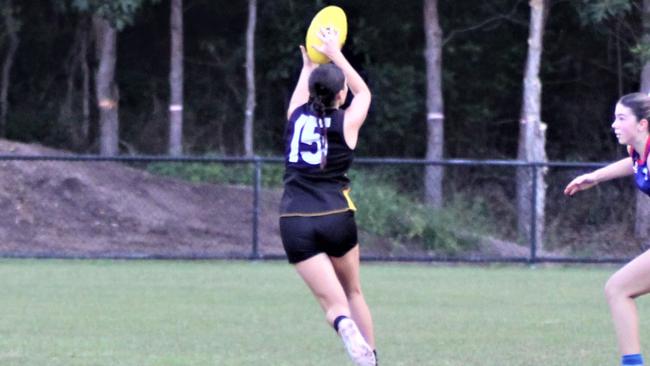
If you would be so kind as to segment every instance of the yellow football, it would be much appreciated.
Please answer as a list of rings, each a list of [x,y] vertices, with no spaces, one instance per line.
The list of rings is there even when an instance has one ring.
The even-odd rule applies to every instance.
[[[345,42],[347,35],[347,21],[345,13],[339,6],[327,6],[318,12],[314,17],[308,29],[305,42],[308,55],[312,62],[319,64],[323,64],[329,62],[329,58],[312,47],[315,45],[320,45],[323,43],[318,36],[321,28],[328,28],[335,29],[338,33],[339,41],[341,48]]]

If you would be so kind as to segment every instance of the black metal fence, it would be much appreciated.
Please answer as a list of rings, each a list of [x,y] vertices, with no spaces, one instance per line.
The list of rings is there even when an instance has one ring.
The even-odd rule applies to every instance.
[[[279,184],[283,160],[278,158],[130,156],[60,155],[46,156],[0,155],[0,170],[16,178],[13,185],[29,187],[0,195],[0,208],[5,207],[6,218],[0,221],[0,257],[86,258],[247,259],[284,259],[279,239],[275,209],[280,190]],[[527,263],[550,262],[567,262],[598,263],[627,261],[643,248],[631,236],[630,222],[633,218],[633,185],[625,180],[580,193],[580,198],[567,199],[560,192],[571,178],[579,173],[601,167],[604,163],[526,162],[511,160],[480,160],[458,159],[441,160],[357,158],[353,170],[353,194],[358,191],[364,203],[357,215],[362,239],[364,260],[392,261],[517,262]],[[546,170],[547,198],[544,243],[538,243],[532,230],[530,238],[519,238],[514,227],[518,216],[514,203],[515,175],[518,169],[530,169],[534,177],[541,168]],[[431,165],[444,167],[446,205],[442,211],[427,213],[421,202],[423,169]],[[117,198],[81,203],[81,193],[96,194],[92,189],[118,180],[123,176],[130,176],[120,194],[134,203],[130,207]],[[166,207],[165,191],[183,191],[192,202],[207,204],[206,211],[194,216],[192,206],[178,210],[178,217],[174,218],[175,207]],[[148,216],[160,217],[149,226],[137,222],[129,213],[140,209],[144,210],[146,201],[158,204]],[[153,181],[152,173],[175,177],[153,191],[160,193],[158,198],[144,183]],[[205,165],[214,166],[213,177],[194,176],[190,168]],[[62,173],[56,178],[40,175],[30,178],[29,174],[44,169]],[[75,239],[74,232],[95,225],[88,238]],[[108,169],[108,163],[114,172],[93,180],[84,176]],[[531,225],[536,226],[536,190],[533,186]],[[57,207],[71,213],[59,223],[50,219],[57,214]],[[49,190],[53,195],[30,199],[30,192],[44,192]],[[227,209],[237,208],[247,213],[242,219]],[[215,191],[225,183],[233,188],[229,191]],[[236,171],[223,174],[222,168],[237,166]],[[94,239],[98,242],[90,250],[83,246]],[[193,220],[188,229],[178,223]],[[431,216],[448,216],[438,223]],[[195,183],[179,183],[180,176]],[[86,170],[82,171],[70,164],[81,164]],[[41,208],[42,201],[49,201],[50,206]],[[120,209],[111,208],[110,204],[121,204]],[[144,201],[135,200],[139,191]],[[73,223],[79,215],[79,224]]]

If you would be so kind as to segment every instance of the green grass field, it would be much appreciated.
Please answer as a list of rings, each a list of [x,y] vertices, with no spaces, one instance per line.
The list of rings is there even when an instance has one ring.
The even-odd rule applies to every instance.
[[[2,260],[0,266],[0,366],[147,365],[350,365],[335,332],[325,324],[320,309],[291,267],[284,263],[227,262]],[[381,365],[464,365],[490,366],[517,365],[617,365],[616,344],[602,290],[604,282],[615,267],[530,268],[522,266],[494,266],[486,267],[364,263],[362,273],[366,296],[374,315]],[[644,341],[650,342],[650,307],[644,298],[639,301]]]

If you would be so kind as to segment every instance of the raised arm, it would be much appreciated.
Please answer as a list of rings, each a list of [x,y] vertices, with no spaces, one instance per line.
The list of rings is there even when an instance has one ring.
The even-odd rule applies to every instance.
[[[289,119],[292,113],[300,106],[308,102],[309,96],[308,80],[311,73],[317,65],[316,65],[310,60],[304,47],[305,46],[300,45],[300,49],[302,54],[303,66],[297,83],[289,103],[289,106],[287,112],[287,119]]]
[[[634,174],[632,159],[628,157],[589,173],[581,175],[572,180],[567,186],[564,191],[565,194],[571,196],[577,192],[588,189],[602,182]]]
[[[345,112],[344,137],[349,147],[355,149],[359,131],[366,118],[371,100],[371,94],[367,85],[355,69],[351,65],[342,53],[338,41],[338,34],[335,30],[327,32],[322,29],[318,36],[322,40],[323,44],[319,46],[315,46],[316,50],[324,54],[336,65],[341,69],[345,76],[348,86],[354,97],[350,105]]]

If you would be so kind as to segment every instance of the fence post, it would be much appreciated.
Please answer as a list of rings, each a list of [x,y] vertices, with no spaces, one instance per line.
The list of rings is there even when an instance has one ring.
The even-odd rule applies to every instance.
[[[252,240],[252,250],[250,255],[250,259],[260,259],[259,248],[259,232],[258,227],[259,223],[260,205],[261,177],[261,173],[262,161],[258,156],[254,156],[254,163],[253,182],[254,186],[253,193],[253,216],[252,221],[253,225]]]
[[[530,254],[529,263],[533,264],[536,262],[537,240],[536,224],[537,218],[537,166],[536,162],[531,165],[532,169],[532,181],[531,208],[530,237]]]

